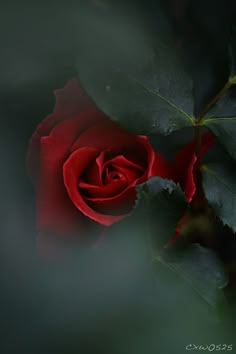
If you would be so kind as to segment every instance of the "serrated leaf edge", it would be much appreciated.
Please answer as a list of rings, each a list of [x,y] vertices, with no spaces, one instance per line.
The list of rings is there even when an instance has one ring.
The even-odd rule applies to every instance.
[[[202,165],[201,170],[204,171],[205,171],[212,175],[218,180],[228,189],[231,194],[232,192],[233,197],[236,198],[236,194],[233,192],[231,190],[225,182],[220,178],[218,176],[214,171],[208,168],[207,165]],[[235,229],[226,221],[224,217],[222,218],[217,215],[216,215],[219,220],[221,221],[223,225],[230,227],[231,230],[235,233],[236,233],[236,229]],[[207,196],[205,194],[206,199],[208,200]],[[208,202],[211,204],[213,203]]]

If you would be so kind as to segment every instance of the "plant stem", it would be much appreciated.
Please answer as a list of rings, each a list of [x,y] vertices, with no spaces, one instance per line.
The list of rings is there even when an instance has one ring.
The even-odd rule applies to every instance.
[[[233,84],[235,84],[234,80],[229,77],[227,81],[220,91],[213,97],[205,107],[200,115],[196,118],[195,131],[195,150],[196,160],[193,173],[194,175],[194,179],[196,190],[193,200],[191,204],[192,211],[199,211],[204,209],[204,195],[202,187],[201,172],[200,170],[202,161],[201,150],[201,133],[200,129],[201,125],[201,121],[202,119],[212,106],[214,106],[216,103],[225,93]]]
[[[201,126],[197,125],[195,127],[195,153],[196,157],[195,168],[195,174],[194,178],[195,178],[196,189],[198,190],[200,186],[199,184],[200,182],[199,178],[201,163],[201,134],[200,127]]]
[[[191,203],[191,208],[193,212],[199,212],[203,207],[202,203],[203,199],[202,183],[201,178],[201,170],[200,172],[201,164],[201,135],[200,126],[198,123],[195,127],[195,152],[196,160],[193,173],[196,190],[194,197]]]

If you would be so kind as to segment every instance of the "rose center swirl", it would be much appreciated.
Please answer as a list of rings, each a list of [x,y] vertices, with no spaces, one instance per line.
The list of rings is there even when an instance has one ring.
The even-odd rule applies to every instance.
[[[119,195],[134,183],[138,179],[142,176],[143,172],[143,168],[134,163],[126,158],[122,155],[117,156],[106,160],[105,154],[100,154],[96,159],[95,163],[90,166],[90,167],[78,182],[78,188],[80,192],[87,201],[95,201],[95,199],[113,198]]]
[[[115,182],[126,178],[124,174],[125,173],[123,173],[117,169],[112,165],[108,165],[103,169],[102,178],[102,183],[106,185],[107,184]]]

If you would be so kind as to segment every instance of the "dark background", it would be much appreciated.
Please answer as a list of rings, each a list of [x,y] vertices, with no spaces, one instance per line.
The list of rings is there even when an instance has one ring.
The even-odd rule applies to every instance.
[[[124,316],[119,318],[119,331],[114,327],[114,341],[103,338],[95,324],[89,325],[85,335],[77,331],[77,319],[80,315],[75,308],[81,292],[79,288],[87,289],[85,282],[75,287],[76,270],[69,281],[65,270],[63,287],[60,282],[50,285],[50,280],[45,281],[45,277],[55,270],[51,264],[46,266],[39,257],[34,242],[35,233],[34,224],[34,193],[25,171],[25,156],[29,139],[37,124],[53,109],[54,103],[53,91],[57,88],[63,87],[67,80],[75,76],[74,63],[80,49],[76,33],[81,30],[76,18],[86,2],[79,1],[52,1],[45,4],[19,1],[1,3],[0,20],[0,86],[1,146],[0,150],[1,174],[1,237],[0,244],[2,265],[1,270],[1,315],[2,353],[68,353],[118,353],[117,338],[121,340],[133,327],[135,320],[135,308],[127,320],[126,314],[130,308],[130,302],[120,305]],[[236,14],[236,2],[231,0],[165,0],[163,7],[172,24],[177,40],[185,53],[195,84],[196,109],[198,110],[223,84],[228,74],[227,48],[231,24]],[[97,8],[98,13],[105,11],[113,17],[118,12],[130,13],[130,16],[139,17],[145,26],[149,26],[155,34],[155,14],[157,10],[155,1],[141,1],[87,0],[85,5]],[[136,284],[128,290],[122,279],[121,285],[125,288],[123,296],[129,292],[133,304],[138,296]],[[105,288],[101,298],[110,299],[115,294]],[[168,314],[174,307],[173,302],[167,298],[165,304]],[[162,333],[163,344],[170,334],[167,330]],[[108,281],[115,286],[114,277],[108,273]],[[88,291],[93,292],[96,287],[92,280]],[[148,353],[144,343],[144,350],[140,347],[140,353]],[[96,313],[96,301],[91,300]],[[186,339],[182,342],[187,344],[192,341]],[[122,333],[123,322],[127,323]],[[83,319],[87,318],[85,313]]]

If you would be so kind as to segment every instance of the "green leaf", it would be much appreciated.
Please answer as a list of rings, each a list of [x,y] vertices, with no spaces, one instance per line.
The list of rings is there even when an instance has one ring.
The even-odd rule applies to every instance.
[[[214,252],[197,244],[193,244],[176,256],[175,259],[169,259],[166,257],[160,256],[156,257],[156,275],[160,280],[160,276],[168,277],[178,287],[188,289],[194,303],[200,305],[202,301],[206,304],[213,308],[217,308],[217,306],[222,304],[223,296],[222,290],[227,284],[228,280],[224,271],[223,265]],[[175,294],[174,290],[172,294]]]
[[[222,145],[231,156],[235,159],[236,159],[236,115],[234,116],[228,116],[216,117],[214,116],[210,117],[206,117],[202,119],[201,124],[202,126],[206,127],[215,135]]]
[[[225,164],[225,162],[230,163],[234,162],[233,161],[229,154],[227,152],[223,147],[219,140],[215,139],[213,143],[209,148],[204,155],[202,159],[202,165],[206,164],[207,165],[209,164],[207,163],[212,163]]]
[[[146,182],[140,185],[136,186],[136,188],[138,195],[135,210],[148,217],[149,231],[153,240],[155,238],[155,246],[164,246],[171,238],[174,235],[177,224],[180,219],[185,213],[188,206],[184,194],[179,185],[176,185],[173,181],[156,177],[152,177]]]
[[[202,167],[202,175],[203,185],[205,196],[218,218],[222,221],[224,225],[228,225],[236,233],[236,182],[235,163],[229,162],[228,161],[223,163],[215,163],[204,164]]]
[[[220,91],[210,103],[206,113],[202,119],[200,120],[200,124],[209,128],[211,131],[218,139],[230,155],[236,160],[236,95],[236,89],[234,85],[236,84],[236,28],[233,28],[230,45],[230,71],[228,80]]]
[[[157,133],[168,134],[181,128],[194,125],[193,110],[192,81],[185,71],[184,64],[180,58],[175,44],[169,33],[168,27],[158,11],[157,22],[157,33],[154,40],[151,33],[147,32],[145,28],[131,18],[119,17],[116,13],[116,17],[106,17],[96,14],[95,18],[89,13],[84,21],[83,28],[83,37],[80,42],[80,51],[76,64],[80,82],[97,106],[109,116],[134,133],[151,134]],[[167,38],[162,38],[165,33]]]
[[[191,126],[190,128],[185,128],[174,132],[168,135],[163,135],[159,134],[151,135],[149,137],[149,141],[155,151],[157,151],[163,155],[170,161],[172,161],[175,156],[177,151],[178,151],[186,144],[193,140],[194,136],[194,131]]]
[[[233,26],[232,27],[232,31],[230,45],[230,79],[229,79],[232,84],[236,84],[236,25],[235,25]]]

